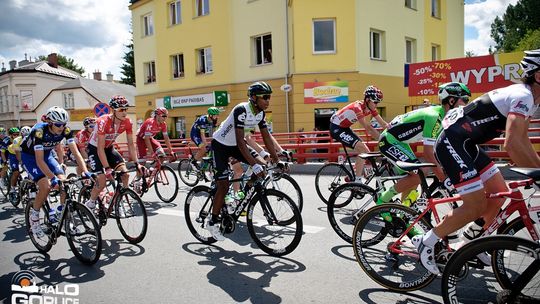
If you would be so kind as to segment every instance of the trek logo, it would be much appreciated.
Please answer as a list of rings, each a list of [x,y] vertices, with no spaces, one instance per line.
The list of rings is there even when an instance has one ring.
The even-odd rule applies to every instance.
[[[341,133],[339,136],[342,140],[346,142],[350,142],[354,140],[354,137],[350,135],[345,133]]]
[[[403,139],[410,135],[422,130],[422,125],[420,125],[416,127],[405,132],[401,134],[398,134],[398,139]]]
[[[447,137],[443,141],[446,145],[446,147],[450,153],[451,155],[461,168],[468,168],[467,166],[452,146]]]
[[[523,111],[524,113],[528,113],[530,109],[529,108],[524,102],[520,100],[515,106],[515,110],[516,109]]]
[[[474,126],[479,126],[479,125],[493,121],[499,118],[498,114],[490,117],[478,120],[471,122],[471,125]]]

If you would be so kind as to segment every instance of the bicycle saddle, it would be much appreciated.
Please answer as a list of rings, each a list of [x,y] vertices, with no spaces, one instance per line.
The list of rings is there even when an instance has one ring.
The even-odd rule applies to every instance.
[[[419,169],[423,167],[434,167],[438,166],[432,163],[412,163],[400,161],[397,161],[396,164],[398,167],[406,171],[411,171]]]
[[[534,168],[510,168],[510,170],[515,172],[526,176],[533,179],[533,180],[538,181],[540,180],[540,169]]]
[[[358,154],[359,157],[363,159],[374,158],[378,157],[382,157],[383,155],[381,153],[377,152],[371,152],[369,153],[362,153]]]

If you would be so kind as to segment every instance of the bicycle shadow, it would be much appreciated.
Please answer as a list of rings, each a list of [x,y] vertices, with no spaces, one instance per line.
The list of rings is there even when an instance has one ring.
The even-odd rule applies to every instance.
[[[370,304],[387,303],[406,304],[410,303],[421,304],[423,303],[428,304],[437,304],[441,302],[433,298],[408,292],[398,292],[390,290],[383,288],[368,288],[360,291],[359,294],[360,299],[365,303]]]
[[[199,265],[212,266],[211,270],[207,273],[207,277],[210,283],[220,288],[228,294],[234,302],[245,302],[266,304],[281,303],[283,299],[278,295],[265,289],[270,287],[272,279],[278,277],[281,273],[292,272],[300,272],[305,271],[306,267],[300,262],[287,258],[280,257],[280,258],[259,254],[254,254],[247,252],[240,253],[236,251],[229,251],[213,245],[206,245],[198,243],[187,243],[182,246],[183,251],[204,257],[205,259],[198,262]]]
[[[16,217],[11,220],[12,225],[7,226],[6,228],[8,228],[4,232],[5,237],[4,237],[3,241],[9,241],[12,243],[20,243],[25,241],[28,240],[28,235],[26,232],[26,227],[24,219],[24,217]]]
[[[349,245],[338,245],[331,248],[331,252],[338,257],[349,261],[356,261],[353,250],[352,249],[352,245],[348,244]],[[345,251],[346,250],[349,252],[345,253],[341,251]]]
[[[179,204],[173,203],[175,202],[167,203],[163,202],[159,200],[160,201],[144,201],[144,199],[143,198],[143,203],[145,207],[147,215],[148,216],[154,216],[159,214],[158,210],[162,209],[163,208],[177,208]]]

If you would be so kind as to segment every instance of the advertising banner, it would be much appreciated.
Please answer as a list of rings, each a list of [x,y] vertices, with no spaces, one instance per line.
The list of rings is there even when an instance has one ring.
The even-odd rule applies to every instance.
[[[304,83],[304,104],[314,104],[336,102],[348,102],[348,81],[332,81],[330,82],[312,82]]]

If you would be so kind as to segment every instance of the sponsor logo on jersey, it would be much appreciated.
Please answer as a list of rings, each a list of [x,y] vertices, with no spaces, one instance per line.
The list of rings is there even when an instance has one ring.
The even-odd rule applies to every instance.
[[[460,172],[460,182],[462,182],[471,178],[475,177],[477,174],[477,173],[476,169],[473,169],[473,170],[465,172],[466,173]]]
[[[397,135],[398,139],[403,139],[408,136],[416,132],[421,131],[422,127],[422,125],[420,125],[403,133]]]
[[[399,147],[393,146],[387,150],[387,153],[394,157],[395,159],[406,162],[407,161],[409,160],[409,157],[398,148]]]
[[[461,158],[456,151],[452,146],[447,137],[442,141],[446,144],[445,148],[446,147],[448,151],[451,155],[458,164],[460,168],[464,168],[467,169],[468,167]]]
[[[516,109],[523,111],[524,113],[528,113],[530,109],[529,108],[527,104],[520,100],[515,106],[515,110]]]
[[[462,124],[462,128],[469,132],[472,132],[472,129],[469,123],[467,122],[466,122]]]
[[[498,114],[493,116],[482,119],[474,121],[471,122],[471,125],[476,127],[476,126],[493,121],[499,118]]]
[[[43,130],[41,129],[36,129],[34,134],[35,138],[37,138],[41,139],[43,136]]]
[[[350,142],[354,140],[353,136],[350,135],[345,133],[341,133],[339,136],[342,140],[346,142]]]
[[[439,120],[438,119],[433,129],[432,133],[432,137],[436,137],[440,132],[441,128],[441,121]]]
[[[237,117],[239,121],[244,122],[245,122],[246,118],[246,113],[243,113],[241,114]]]

